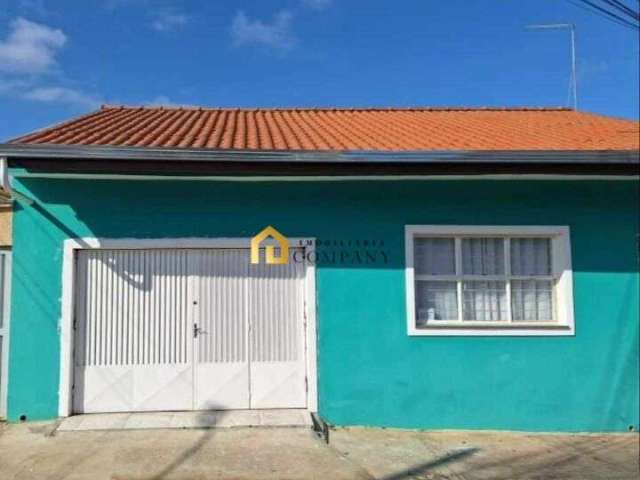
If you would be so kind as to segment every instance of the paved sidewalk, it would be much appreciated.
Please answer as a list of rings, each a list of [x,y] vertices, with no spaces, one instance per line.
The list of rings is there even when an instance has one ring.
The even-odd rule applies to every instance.
[[[332,447],[355,463],[365,468],[372,478],[390,480],[410,479],[457,480],[619,480],[640,480],[640,437],[636,434],[604,435],[570,435],[456,431],[444,432],[416,432],[381,429],[350,429],[335,432],[331,441]]]
[[[324,445],[307,428],[235,428],[223,429],[91,431],[55,432],[56,423],[29,423],[13,425],[0,424],[0,479],[5,480],[53,479],[130,480],[195,480],[216,479],[239,480],[344,480],[348,479],[361,480],[476,480],[493,479],[638,480],[638,436],[634,434],[591,436],[539,435],[475,432],[418,432],[383,429],[339,429],[331,432],[331,445]]]

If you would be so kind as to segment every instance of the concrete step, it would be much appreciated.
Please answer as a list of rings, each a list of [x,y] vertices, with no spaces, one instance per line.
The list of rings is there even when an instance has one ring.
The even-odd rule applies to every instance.
[[[312,422],[310,414],[307,410],[299,409],[275,409],[271,410],[239,410],[217,411],[163,412],[113,413],[76,415],[63,419],[57,428],[58,432],[79,431],[106,430],[174,429],[199,428],[265,427],[291,427],[312,428]]]

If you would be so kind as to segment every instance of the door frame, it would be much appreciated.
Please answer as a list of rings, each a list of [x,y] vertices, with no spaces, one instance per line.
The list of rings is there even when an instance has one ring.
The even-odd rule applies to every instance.
[[[63,243],[61,316],[59,325],[60,339],[60,362],[59,399],[58,416],[63,417],[72,416],[74,373],[74,322],[76,281],[75,276],[76,250],[95,249],[203,249],[228,248],[250,248],[251,237],[225,238],[184,238],[164,239],[102,238],[88,237],[90,238],[67,239]],[[317,340],[315,263],[305,261],[305,297],[306,311],[305,342],[307,377],[307,411],[317,412],[318,397],[317,386]],[[315,238],[294,238],[288,237],[290,247],[305,248],[305,258],[315,258]]]
[[[0,255],[4,256],[4,275],[1,286],[3,290],[3,309],[2,313],[3,317],[3,323],[1,328],[2,334],[0,337],[0,356],[0,418],[7,418],[8,385],[10,350],[10,333],[11,291],[12,269],[12,252],[11,248],[1,248]]]

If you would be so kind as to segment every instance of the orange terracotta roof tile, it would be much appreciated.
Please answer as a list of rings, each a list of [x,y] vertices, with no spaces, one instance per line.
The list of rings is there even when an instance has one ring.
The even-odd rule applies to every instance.
[[[640,142],[640,123],[562,108],[287,108],[261,109],[136,107],[122,106],[103,106],[100,110],[58,125],[14,139],[13,144],[95,145],[252,150],[341,151],[517,150],[638,150]]]

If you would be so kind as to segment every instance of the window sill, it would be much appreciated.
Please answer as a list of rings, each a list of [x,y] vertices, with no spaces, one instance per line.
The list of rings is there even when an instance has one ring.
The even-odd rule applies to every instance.
[[[433,323],[426,327],[418,328],[414,327],[409,329],[408,336],[571,336],[575,335],[574,329],[569,326],[555,323],[543,322],[526,322],[513,323],[497,322],[489,325],[484,322],[452,322],[442,321],[435,324]]]

